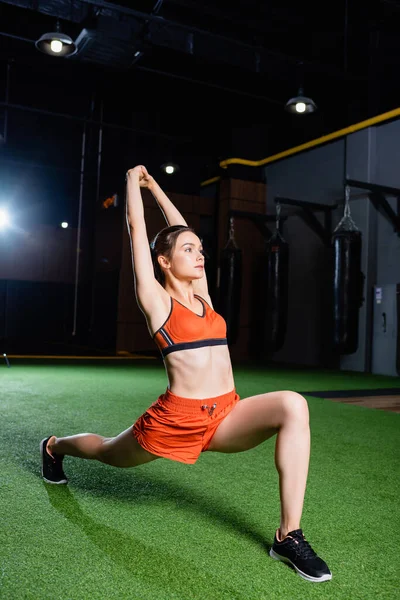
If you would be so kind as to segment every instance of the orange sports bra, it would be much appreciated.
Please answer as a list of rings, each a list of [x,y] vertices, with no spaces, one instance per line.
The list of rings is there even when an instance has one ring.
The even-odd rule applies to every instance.
[[[227,332],[226,323],[222,316],[215,312],[205,300],[199,296],[195,295],[203,305],[203,315],[196,314],[178,301],[171,297],[171,309],[167,319],[160,329],[155,332],[153,337],[163,357],[175,351],[205,347],[206,346],[227,345]]]

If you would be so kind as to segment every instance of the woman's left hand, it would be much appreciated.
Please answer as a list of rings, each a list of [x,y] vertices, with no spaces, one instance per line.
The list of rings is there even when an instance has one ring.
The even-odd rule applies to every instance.
[[[153,177],[148,173],[147,169],[143,166],[141,172],[139,176],[139,183],[140,187],[146,188],[150,189],[153,185],[154,181]]]

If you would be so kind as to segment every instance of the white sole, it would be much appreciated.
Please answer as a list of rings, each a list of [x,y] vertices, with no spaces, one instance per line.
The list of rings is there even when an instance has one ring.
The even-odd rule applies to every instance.
[[[327,581],[332,579],[332,574],[326,574],[318,578],[313,577],[302,572],[291,560],[286,557],[282,556],[278,554],[271,548],[269,554],[273,559],[284,562],[293,566],[297,573],[304,579],[311,582],[317,583]]]
[[[48,480],[43,476],[43,472],[42,475],[42,477],[45,482],[49,484],[59,485],[63,484],[67,484],[67,480],[63,479],[65,480],[57,481],[58,482]]]

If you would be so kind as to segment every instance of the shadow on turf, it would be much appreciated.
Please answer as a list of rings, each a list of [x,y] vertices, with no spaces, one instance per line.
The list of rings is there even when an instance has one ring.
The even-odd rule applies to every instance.
[[[246,537],[265,551],[269,552],[273,541],[246,519],[245,511],[239,513],[235,507],[229,505],[225,500],[217,500],[213,497],[200,494],[178,482],[162,479],[153,472],[143,473],[135,468],[133,478],[131,469],[114,469],[110,468],[104,473],[104,465],[95,461],[80,461],[79,469],[73,475],[73,486],[98,497],[107,497],[137,504],[168,503],[174,502],[176,506],[189,512],[196,513],[237,533]],[[40,457],[32,454],[22,456],[13,454],[13,459],[30,472],[40,477]],[[68,500],[78,506],[67,486],[44,485],[53,499],[57,498],[56,493],[60,494],[63,499],[64,510],[68,510]],[[25,434],[23,447],[30,444]],[[28,436],[40,438],[31,431]],[[267,514],[264,522],[268,522]]]
[[[202,579],[206,587],[213,584],[210,573],[205,574],[203,568],[198,569],[193,561],[186,561],[180,557],[169,554],[164,550],[157,552],[153,545],[146,545],[143,541],[109,526],[96,522],[84,512],[66,485],[58,486],[47,484],[43,482],[50,504],[69,521],[81,529],[91,542],[111,558],[113,562],[123,567],[132,576],[138,576],[138,581],[146,580],[160,588],[169,589],[173,588],[176,593],[186,592],[189,585],[198,585]],[[232,593],[232,597],[236,597],[233,589],[225,588],[225,592]],[[220,584],[217,580],[214,585]],[[186,577],[181,577],[184,572]]]
[[[73,486],[95,496],[121,500],[131,503],[169,503],[174,502],[177,506],[189,512],[200,514],[211,522],[216,522],[233,531],[246,537],[258,546],[268,552],[272,545],[272,540],[266,537],[262,531],[255,528],[253,524],[246,520],[246,515],[244,511],[239,513],[236,508],[228,505],[225,499],[223,501],[200,494],[178,482],[162,479],[153,472],[143,473],[135,468],[132,478],[132,470],[108,468],[107,473],[104,472],[104,465],[95,461],[80,461],[79,470],[75,471],[73,478]],[[13,433],[21,438],[19,446],[14,436],[11,444],[20,451],[14,451],[10,457],[14,461],[21,467],[40,478],[40,454],[26,452],[27,448],[37,447],[37,440],[42,438],[33,431]],[[65,491],[64,504],[68,495]],[[264,521],[268,523],[268,515]],[[66,486],[51,486],[57,488]]]
[[[62,515],[69,521],[81,529],[91,542],[108,555],[116,563],[122,566],[131,574],[135,575],[135,571],[142,578],[157,581],[157,585],[166,589],[173,587],[176,592],[187,590],[187,585],[198,584],[198,580],[204,580],[204,584],[208,587],[213,585],[212,577],[209,571],[205,572],[203,567],[197,568],[193,560],[182,561],[182,557],[169,554],[164,550],[157,552],[153,545],[146,545],[143,541],[109,526],[97,522],[83,512],[79,504],[66,485],[51,485],[43,482],[50,503],[58,513]],[[231,526],[243,533],[249,535],[265,548],[269,548],[259,534],[245,529],[241,523],[228,521]],[[232,598],[236,597],[234,590],[224,589],[232,594]],[[215,581],[214,584],[220,586],[220,581]],[[186,577],[181,577],[184,572]]]
[[[136,504],[141,503],[147,504],[164,502],[168,503],[175,502],[177,506],[190,512],[199,513],[203,516],[246,537],[269,553],[272,541],[247,521],[244,515],[239,514],[235,508],[224,503],[217,504],[212,498],[200,495],[181,484],[161,479],[153,472],[146,475],[135,469],[134,477],[125,470],[119,469],[114,471],[110,469],[104,474],[104,465],[89,461],[81,461],[79,472],[74,474],[73,484],[75,488],[79,488],[96,496],[113,498]],[[63,503],[66,504],[66,498],[74,499],[67,486],[46,485],[46,490],[56,498],[56,492],[52,492],[50,488],[60,489],[59,494],[65,493]],[[32,470],[38,475],[38,464],[32,464]]]

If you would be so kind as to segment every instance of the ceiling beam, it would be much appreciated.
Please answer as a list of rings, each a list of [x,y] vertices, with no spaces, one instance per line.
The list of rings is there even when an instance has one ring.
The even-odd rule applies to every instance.
[[[147,22],[147,40],[150,44],[172,48],[181,53],[210,59],[240,67],[254,73],[267,73],[281,65],[285,68],[289,67],[295,70],[300,61],[300,57],[274,51],[259,45],[247,43],[165,18],[159,15],[146,13],[127,7],[102,0],[61,0],[55,3],[44,0],[3,0],[5,3],[47,14],[62,19],[77,21],[79,15],[83,21],[89,15],[89,7],[98,9],[104,21],[105,16],[111,21],[125,17],[125,25],[131,21],[133,31]],[[302,57],[303,68],[312,73],[318,73],[343,80],[364,81],[365,77],[356,75],[330,65],[308,60]]]

